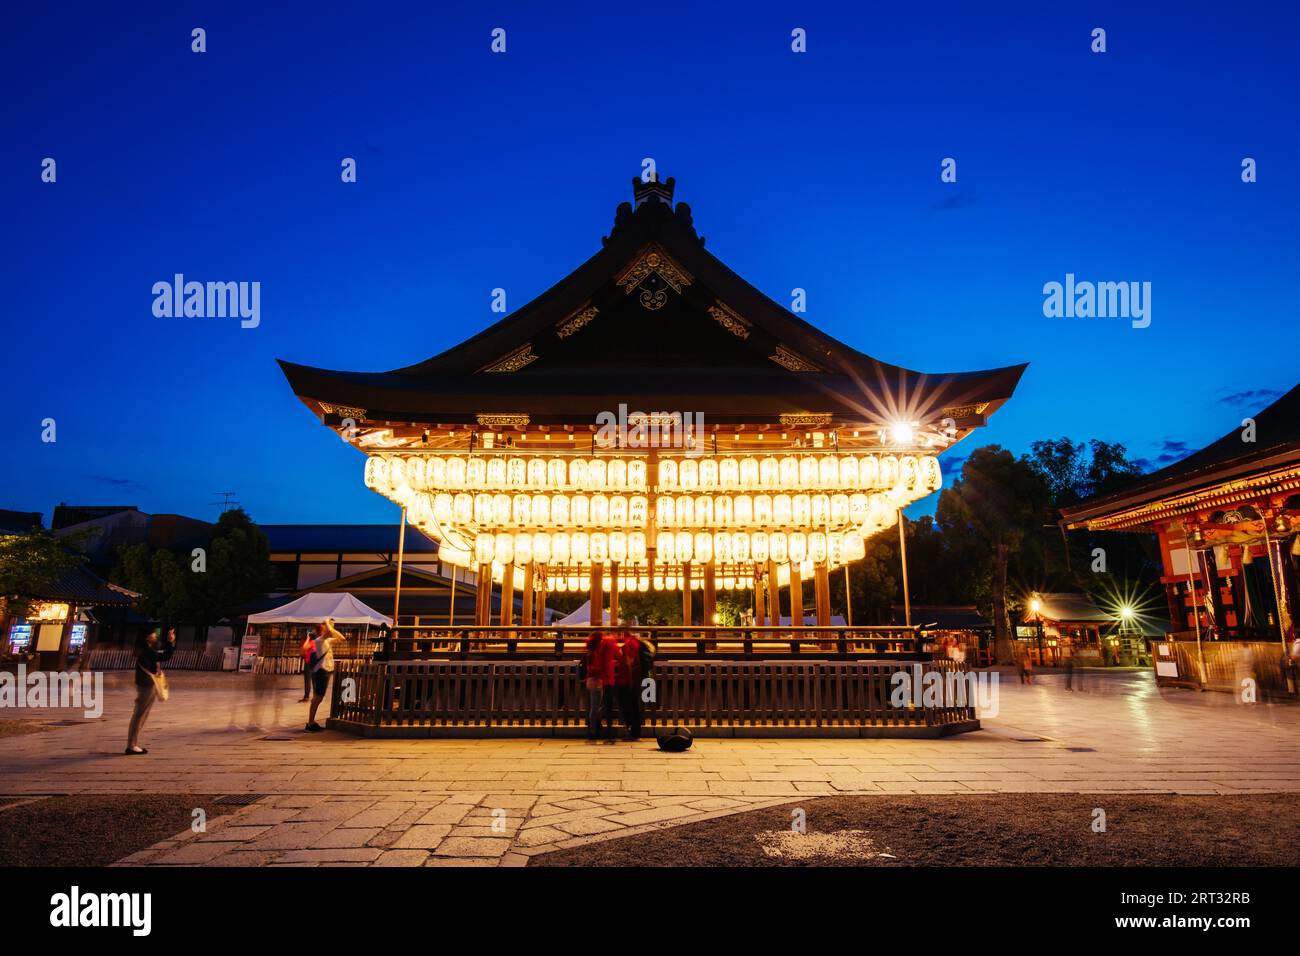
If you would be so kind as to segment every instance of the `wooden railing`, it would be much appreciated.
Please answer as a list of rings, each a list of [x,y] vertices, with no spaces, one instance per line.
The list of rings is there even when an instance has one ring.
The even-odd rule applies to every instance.
[[[919,627],[786,626],[759,627],[697,626],[637,626],[626,629],[654,643],[657,659],[716,659],[763,660],[784,658],[913,660],[925,658],[930,649]],[[503,625],[432,628],[403,625],[392,629],[383,641],[379,659],[402,661],[453,659],[559,659],[580,657],[590,634],[611,630],[594,626],[550,627],[526,627]]]
[[[923,706],[915,697],[895,700],[895,674],[937,672],[951,684],[971,676],[967,667],[948,661],[897,663],[874,661],[707,661],[657,661],[653,674],[652,701],[642,705],[647,728],[682,725],[694,728],[747,729],[786,728],[941,727],[975,719],[975,700],[947,692],[937,705]],[[365,728],[582,728],[585,724],[588,697],[575,661],[463,661],[341,662],[335,671],[330,718],[362,733]]]
[[[220,670],[222,665],[223,648],[218,647],[205,652],[205,648],[188,648],[176,650],[170,659],[163,664],[164,669],[181,670]],[[132,648],[112,647],[91,647],[85,669],[103,671],[133,669],[138,656],[138,651]]]
[[[1162,677],[1157,673],[1158,682],[1239,693],[1244,679],[1253,679],[1262,696],[1295,696],[1293,682],[1297,675],[1289,674],[1291,666],[1284,663],[1285,649],[1280,641],[1201,640],[1198,645],[1195,632],[1176,632],[1163,640],[1153,639],[1152,645],[1169,644],[1178,666],[1178,675]]]

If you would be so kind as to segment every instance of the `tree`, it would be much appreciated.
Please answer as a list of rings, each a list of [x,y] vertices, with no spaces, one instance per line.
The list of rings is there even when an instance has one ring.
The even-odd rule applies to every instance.
[[[47,531],[34,531],[29,533],[0,536],[0,620],[9,615],[22,616],[27,613],[36,593],[85,559],[80,555],[69,551]]]
[[[1012,664],[1011,638],[1007,590],[1008,572],[1014,554],[1024,563],[1023,546],[1035,541],[1041,528],[1049,497],[1048,485],[1041,474],[1000,446],[994,445],[976,449],[964,464],[961,476],[941,493],[936,512],[936,521],[973,551],[980,552],[981,564],[988,569],[991,604],[998,663]]]

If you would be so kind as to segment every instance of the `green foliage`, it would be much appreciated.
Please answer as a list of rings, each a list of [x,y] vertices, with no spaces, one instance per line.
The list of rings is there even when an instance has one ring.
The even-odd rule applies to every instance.
[[[154,549],[143,543],[119,549],[111,580],[143,595],[140,606],[143,613],[158,620],[208,625],[215,624],[228,609],[263,596],[273,587],[274,576],[267,539],[242,509],[231,509],[222,514],[206,547],[202,565],[196,566],[196,557],[190,552],[176,553],[166,549]]]
[[[7,613],[20,617],[27,613],[36,591],[47,585],[84,560],[81,555],[70,552],[47,531],[34,531],[30,533],[0,536],[0,604]]]

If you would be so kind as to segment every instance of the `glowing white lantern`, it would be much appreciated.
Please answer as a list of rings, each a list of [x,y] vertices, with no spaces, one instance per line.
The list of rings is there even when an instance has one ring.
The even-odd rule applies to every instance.
[[[735,532],[730,535],[731,541],[731,557],[733,561],[740,562],[747,562],[750,557],[750,535],[746,532]]]
[[[646,486],[646,464],[644,460],[640,459],[634,459],[628,462],[627,477],[628,488],[632,490],[645,490]]]
[[[693,490],[699,487],[698,463],[693,459],[685,459],[678,464],[678,481],[682,490]]]
[[[680,531],[675,536],[675,548],[676,560],[683,563],[691,561],[693,556],[693,546],[694,540],[693,536],[690,532]]]
[[[898,458],[893,455],[885,455],[880,460],[879,484],[881,488],[887,491],[893,490],[899,482],[899,465]]]
[[[588,489],[593,490],[602,490],[606,487],[607,481],[607,462],[603,459],[596,459],[589,462],[588,466],[587,485]]]
[[[426,490],[426,464],[423,457],[412,457],[407,462],[407,479],[412,488],[418,491]]]
[[[769,556],[771,560],[779,564],[783,564],[787,562],[788,558],[788,541],[786,532],[774,532],[769,535]]]
[[[475,508],[474,498],[467,492],[460,492],[455,495],[453,509],[454,520],[458,524],[468,524],[474,520],[474,512]]]
[[[576,458],[569,462],[569,472],[568,470],[569,483],[572,488],[579,490],[584,490],[587,488],[588,466],[586,459]]]
[[[608,534],[608,550],[609,560],[623,564],[627,558],[627,536],[625,532],[615,531]]]
[[[573,525],[578,526],[588,525],[590,516],[590,502],[586,495],[573,495],[570,501],[570,519]]]
[[[432,490],[437,489],[448,488],[446,469],[446,462],[441,456],[431,456],[426,463],[426,483]]]
[[[454,497],[446,492],[435,495],[433,506],[433,517],[440,524],[447,524],[452,522],[454,518]]]
[[[494,556],[494,562],[504,565],[512,562],[514,557],[513,536],[507,532],[500,532],[495,535]]]
[[[590,543],[588,534],[584,532],[575,532],[571,535],[570,544],[570,552],[571,560],[577,564],[586,564],[589,559],[589,545]]]
[[[453,490],[466,489],[467,468],[466,461],[458,456],[446,459],[446,482],[448,487]]]
[[[628,499],[622,495],[614,495],[609,498],[608,511],[608,524],[617,527],[625,527],[628,523]]]
[[[829,500],[830,510],[830,523],[835,526],[841,526],[849,521],[849,496],[844,494],[831,495]]]
[[[491,495],[486,493],[480,493],[474,496],[474,520],[477,524],[485,526],[493,524],[493,500]]]
[[[605,526],[609,523],[610,518],[609,499],[603,494],[594,494],[590,500],[590,520],[593,525]]]
[[[860,560],[865,557],[865,543],[861,535],[850,532],[843,536],[844,558],[845,562]]]
[[[551,499],[548,495],[539,493],[532,496],[532,516],[534,524],[542,527],[551,525]]]
[[[928,494],[938,490],[942,487],[942,475],[939,463],[935,457],[931,456],[922,459],[922,484],[924,492]]]
[[[874,455],[869,455],[859,458],[859,487],[868,491],[878,489],[880,480],[879,473],[879,459]]]
[[[711,537],[711,545],[713,557],[717,562],[726,563],[731,560],[731,538],[729,533],[725,532],[715,532]]]
[[[748,490],[753,490],[759,488],[760,478],[760,469],[758,460],[752,457],[748,457],[741,460],[739,468],[739,487]]]
[[[671,496],[661,495],[656,498],[656,524],[662,527],[671,527],[675,525],[675,500]]]
[[[665,531],[660,531],[656,537],[656,557],[659,562],[667,563],[671,563],[677,560],[676,556],[673,533]]]
[[[590,535],[588,544],[590,560],[595,564],[602,564],[610,559],[608,537],[605,532],[594,532]]]
[[[608,461],[607,474],[607,482],[609,489],[620,490],[627,488],[628,474],[627,463],[624,459],[619,458]]]
[[[533,489],[544,489],[547,485],[547,466],[545,460],[540,458],[531,458],[527,464],[527,485]]]
[[[802,532],[793,532],[789,534],[788,543],[788,550],[791,563],[801,563],[807,558],[808,552],[807,548],[808,544],[806,534]]]
[[[528,534],[514,535],[514,552],[515,562],[521,565],[528,565],[533,559],[533,553],[532,549],[533,541],[532,535]]]
[[[769,557],[769,545],[767,532],[761,531],[755,531],[750,536],[750,552],[752,559],[756,562],[763,563],[767,561]]]
[[[561,489],[567,487],[567,476],[568,472],[566,460],[559,458],[553,458],[547,462],[547,484],[553,489]]]
[[[805,527],[812,516],[812,509],[808,502],[808,495],[795,495],[790,501],[790,519],[800,528]]]
[[[558,494],[551,497],[551,520],[554,527],[563,528],[570,525],[570,500],[568,496],[563,494]]]
[[[829,489],[834,489],[838,487],[840,482],[839,475],[838,459],[834,456],[823,456],[818,463],[819,483],[822,488]]]
[[[913,456],[903,456],[899,462],[899,483],[909,491],[915,490],[918,484],[919,474],[917,459]]]
[[[628,524],[632,527],[646,527],[648,513],[648,501],[645,496],[635,495],[628,500]]]
[[[824,532],[811,532],[807,537],[808,556],[816,565],[825,562],[828,554],[828,544]]]
[[[726,527],[733,524],[733,499],[728,495],[720,495],[714,499],[714,521],[718,527]]]
[[[760,486],[768,490],[780,487],[779,461],[775,458],[771,457],[764,457],[760,463]]]
[[[830,519],[830,501],[829,496],[822,494],[809,495],[811,523],[815,526],[825,526]]]
[[[799,487],[799,463],[794,457],[788,456],[780,459],[780,469],[779,486],[784,489],[791,489]]]
[[[791,500],[789,495],[781,494],[773,497],[773,520],[775,524],[782,526],[789,526],[791,519]]]
[[[552,534],[551,545],[551,558],[555,563],[564,564],[568,563],[570,559],[570,536],[568,532],[564,531],[560,531]]]
[[[494,556],[494,538],[492,534],[481,533],[476,536],[475,543],[475,559],[478,564],[490,564]]]
[[[799,486],[805,488],[812,488],[818,486],[819,478],[818,460],[810,456],[805,456],[799,460]]]
[[[719,464],[719,486],[732,491],[741,487],[739,462],[733,458],[725,458]]]
[[[486,487],[487,464],[484,459],[475,457],[469,460],[466,466],[466,481],[467,487],[476,490]]]
[[[512,518],[512,501],[510,496],[503,493],[493,495],[493,520],[496,525],[506,525],[510,523]]]
[[[676,498],[674,504],[674,513],[675,517],[674,526],[679,527],[691,527],[695,522],[694,499],[687,495],[683,495]]]
[[[840,457],[838,464],[838,487],[849,490],[853,490],[859,487],[859,463],[857,458],[850,455]]]
[[[505,487],[507,483],[506,472],[506,460],[497,457],[489,460],[486,465],[486,474],[485,483],[488,488],[498,489]]]
[[[640,563],[645,561],[647,556],[647,543],[645,533],[640,531],[632,531],[627,536],[627,556],[629,560]]]
[[[708,495],[700,495],[695,500],[695,524],[702,526],[712,526],[714,519],[713,498]]]
[[[719,467],[716,459],[709,457],[700,461],[698,467],[700,488],[707,491],[714,491],[718,488],[719,476]]]
[[[521,527],[533,524],[532,507],[532,498],[529,494],[520,493],[513,496],[512,503],[512,519],[514,524]]]
[[[664,459],[659,462],[659,469],[658,484],[660,489],[671,491],[676,489],[678,484],[678,467],[676,461],[671,459]]]
[[[548,532],[538,532],[532,536],[532,548],[533,560],[543,564],[550,562],[552,554],[551,544],[552,538]]]
[[[739,526],[747,527],[754,523],[753,500],[749,495],[741,494],[734,497],[733,517],[734,523]]]

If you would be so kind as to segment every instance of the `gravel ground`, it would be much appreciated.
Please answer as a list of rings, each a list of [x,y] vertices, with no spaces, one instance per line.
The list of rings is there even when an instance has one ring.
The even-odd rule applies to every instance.
[[[1047,866],[1295,866],[1300,864],[1300,794],[1201,796],[1095,794],[998,794],[994,795],[848,796],[808,800],[534,856],[530,866],[947,866],[974,865]],[[806,833],[792,830],[792,812],[801,809],[806,813]],[[1105,810],[1106,833],[1093,832],[1094,808]]]
[[[203,808],[209,819],[237,809],[232,805],[217,804],[211,795],[120,794],[45,797],[31,802],[3,803],[9,798],[0,798],[0,866],[103,866],[190,828],[193,808]]]

